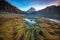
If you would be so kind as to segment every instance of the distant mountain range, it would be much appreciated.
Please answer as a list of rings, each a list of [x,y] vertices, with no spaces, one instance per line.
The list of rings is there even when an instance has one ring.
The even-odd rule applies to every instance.
[[[17,13],[21,13],[21,10],[20,10],[14,6],[12,5],[8,2],[4,0],[0,0],[0,11],[10,12]]]
[[[27,15],[26,13],[27,17],[28,15],[33,17],[37,16],[38,17],[42,17],[55,19],[60,19],[60,6],[51,5],[53,6],[49,6],[44,9],[37,11],[33,11],[35,12],[30,11]]]

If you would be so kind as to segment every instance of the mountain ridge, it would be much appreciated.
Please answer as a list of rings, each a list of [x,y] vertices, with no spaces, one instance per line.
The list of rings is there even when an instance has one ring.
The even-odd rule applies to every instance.
[[[12,5],[8,2],[4,0],[1,0],[0,3],[0,11],[10,12],[17,13],[22,13],[21,10],[20,10],[16,7]]]
[[[60,6],[58,6],[52,5],[54,6],[50,6],[44,9],[37,12],[37,13],[41,13],[39,14],[44,15],[52,17],[52,16],[56,17],[60,17]]]

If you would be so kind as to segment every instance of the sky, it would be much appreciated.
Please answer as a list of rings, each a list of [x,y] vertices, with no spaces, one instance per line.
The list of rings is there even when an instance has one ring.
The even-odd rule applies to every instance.
[[[60,0],[5,0],[7,1],[18,8],[23,11],[27,11],[29,8],[34,7],[37,11],[43,9],[48,6],[55,5],[57,5],[58,1],[60,4]]]

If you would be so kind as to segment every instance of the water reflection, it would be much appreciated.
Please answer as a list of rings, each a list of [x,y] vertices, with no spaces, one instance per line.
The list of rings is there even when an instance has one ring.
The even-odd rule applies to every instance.
[[[30,19],[26,18],[24,20],[31,26],[37,23],[35,21],[34,19]]]

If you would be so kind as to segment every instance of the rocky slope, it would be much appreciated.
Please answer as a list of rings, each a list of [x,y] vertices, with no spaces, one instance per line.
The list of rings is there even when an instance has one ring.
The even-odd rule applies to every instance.
[[[54,6],[48,6],[48,7],[37,12],[39,15],[40,16],[49,18],[60,19],[60,6],[56,6],[52,5]]]
[[[8,12],[17,13],[22,13],[21,10],[20,10],[14,6],[12,5],[8,2],[4,0],[0,0],[0,11],[4,12]]]

